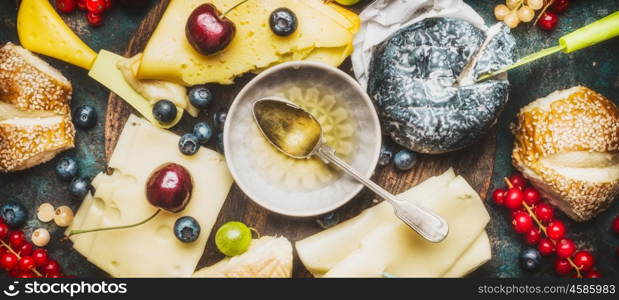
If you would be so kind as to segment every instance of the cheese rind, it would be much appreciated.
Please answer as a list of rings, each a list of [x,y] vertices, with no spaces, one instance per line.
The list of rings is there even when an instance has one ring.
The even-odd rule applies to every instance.
[[[164,130],[154,127],[144,120],[132,115],[127,122],[109,164],[114,171],[113,175],[99,174],[92,183],[96,191],[94,195],[88,195],[76,215],[76,222],[67,230],[78,229],[86,229],[133,224],[145,219],[158,210],[148,202],[145,196],[145,183],[151,172],[162,164],[170,162],[180,164],[189,170],[194,182],[192,197],[185,209],[179,213],[161,212],[158,216],[146,223],[133,228],[81,234],[70,237],[76,249],[91,262],[114,277],[189,277],[193,273],[206,245],[207,239],[230,188],[233,181],[222,155],[203,147],[194,156],[183,156],[177,149],[178,136]],[[174,223],[179,217],[188,215],[195,218],[201,226],[201,233],[198,239],[191,243],[180,242],[173,234]]]

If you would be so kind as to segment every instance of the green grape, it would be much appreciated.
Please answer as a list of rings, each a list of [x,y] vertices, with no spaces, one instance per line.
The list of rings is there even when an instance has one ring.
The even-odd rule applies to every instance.
[[[359,0],[334,0],[339,4],[348,6],[350,5],[354,5],[361,1]]]
[[[244,224],[240,222],[232,221],[224,224],[218,230],[215,237],[215,243],[220,252],[227,256],[236,256],[245,253],[250,245],[252,237],[250,229]]]

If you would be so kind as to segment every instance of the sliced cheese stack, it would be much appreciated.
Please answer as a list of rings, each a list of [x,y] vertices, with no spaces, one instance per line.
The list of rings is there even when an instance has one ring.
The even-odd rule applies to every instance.
[[[237,31],[234,39],[225,49],[214,55],[204,56],[194,50],[185,37],[185,27],[187,18],[198,5],[211,2],[219,11],[224,12],[238,3],[227,0],[187,0],[185,1],[171,1],[158,26],[146,46],[138,73],[138,78],[165,80],[191,85],[211,82],[225,84],[231,84],[236,76],[249,72],[258,72],[273,65],[286,61],[303,59],[317,61],[337,66],[352,52],[352,36],[358,29],[359,20],[357,15],[337,6],[324,4],[321,0],[272,0],[248,1],[225,16],[235,23]],[[280,7],[287,7],[296,14],[298,21],[298,28],[292,35],[285,37],[276,36],[270,29],[268,22],[270,13]]]
[[[390,205],[384,202],[362,212],[359,216],[296,243],[296,249],[303,263],[315,276],[334,277],[381,277],[386,275],[400,277],[462,277],[489,260],[491,255],[489,241],[484,228],[489,220],[489,216],[479,196],[462,177],[456,176],[451,168],[446,173],[429,179],[399,196],[409,201],[416,201],[445,218],[449,224],[450,230],[446,239],[439,243],[431,243],[426,241],[396,217]]]
[[[142,225],[129,229],[95,232],[72,236],[74,248],[94,264],[114,277],[189,277],[194,271],[205,248],[208,237],[231,186],[232,179],[222,155],[202,147],[195,156],[185,156],[180,154],[177,147],[178,136],[161,129],[156,128],[146,121],[133,115],[128,119],[108,166],[114,170],[111,176],[101,172],[92,182],[95,193],[86,197],[67,232],[74,229],[88,229],[132,224],[145,219],[158,209],[151,205],[145,197],[145,182],[152,171],[164,163],[173,162],[182,165],[190,171],[194,185],[192,197],[186,208],[181,212],[176,214],[163,211],[157,217]],[[174,222],[181,216],[193,216],[201,226],[201,233],[198,239],[191,243],[182,243],[174,236],[173,229]]]

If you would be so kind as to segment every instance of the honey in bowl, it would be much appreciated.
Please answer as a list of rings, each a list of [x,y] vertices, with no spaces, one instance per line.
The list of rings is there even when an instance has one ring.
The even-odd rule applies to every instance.
[[[281,87],[274,91],[272,95],[285,98],[304,109],[313,115],[321,125],[324,143],[335,150],[338,156],[344,160],[349,162],[358,145],[357,141],[356,132],[358,125],[347,105],[335,92],[328,88],[320,87],[294,85],[290,84]],[[251,123],[251,132],[248,137],[253,153],[253,166],[262,170],[271,182],[287,189],[294,190],[313,190],[326,185],[338,179],[342,173],[326,164],[318,158],[304,159],[295,159],[287,156],[278,150],[263,136],[255,122]]]

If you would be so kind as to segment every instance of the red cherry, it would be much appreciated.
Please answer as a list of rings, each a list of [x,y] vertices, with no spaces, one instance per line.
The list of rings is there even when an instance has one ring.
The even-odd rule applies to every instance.
[[[98,14],[102,13],[105,9],[106,8],[106,4],[104,0],[86,0],[86,6],[88,11],[93,13]]]
[[[519,189],[515,187],[508,189],[506,197],[504,201],[504,205],[509,209],[514,210],[519,209],[522,207],[522,203],[524,199],[524,195],[522,191]]]
[[[7,252],[0,256],[0,267],[1,267],[7,271],[13,270],[17,264],[18,260],[17,256],[12,253],[8,252]]]
[[[28,256],[23,256],[19,259],[18,264],[18,269],[21,271],[30,271],[35,265],[35,263],[32,257]]]
[[[584,275],[584,278],[601,278],[602,276],[602,274],[595,270],[592,270],[588,272]]]
[[[554,216],[554,209],[550,204],[546,203],[540,203],[542,204],[538,204],[535,208],[535,214],[540,221],[543,222],[551,222]]]
[[[86,0],[77,0],[77,6],[80,10],[85,11],[89,10],[88,9],[86,4]]]
[[[563,238],[557,242],[556,247],[556,252],[558,257],[567,258],[571,256],[575,253],[576,247],[574,243],[571,239]]]
[[[22,256],[28,256],[32,254],[33,249],[33,245],[31,243],[25,242],[20,248],[16,250],[19,255]]]
[[[612,222],[612,226],[611,227],[615,234],[619,235],[619,215],[616,215]]]
[[[549,223],[547,229],[547,233],[548,237],[554,240],[558,240],[564,237],[566,231],[563,222],[559,221],[560,220],[556,220]]]
[[[512,223],[513,228],[516,232],[521,234],[527,232],[532,229],[533,225],[533,222],[531,217],[525,212],[520,212],[522,213],[517,213],[515,217],[513,218]]]
[[[551,7],[554,12],[560,13],[564,13],[567,9],[569,5],[569,0],[555,0]]]
[[[90,25],[93,26],[97,27],[102,25],[103,21],[103,17],[101,13],[88,12],[87,15],[87,20]]]
[[[16,248],[20,248],[26,242],[24,234],[21,230],[16,230],[9,233],[9,242],[12,247]]]
[[[541,29],[549,31],[552,30],[557,26],[558,22],[558,17],[554,12],[550,11],[545,11],[542,15],[539,20],[538,25]]]
[[[540,230],[536,228],[533,228],[524,234],[524,241],[527,245],[531,245],[532,246],[538,244],[541,239],[541,234]]]
[[[541,201],[541,196],[538,190],[534,188],[526,188],[524,191],[524,202],[531,206],[536,204]]]
[[[76,0],[57,0],[55,1],[56,5],[56,8],[60,11],[64,13],[70,13],[74,11],[76,7]]]
[[[494,201],[496,205],[502,206],[506,197],[506,191],[503,189],[496,189],[493,193],[492,198]]]
[[[553,243],[550,239],[546,238],[543,238],[539,241],[538,246],[538,250],[542,255],[546,256],[550,255],[555,251],[555,247]]]
[[[517,173],[512,175],[508,179],[512,186],[521,190],[525,188],[526,184],[526,179],[520,174]]]
[[[581,271],[586,272],[592,269],[595,263],[595,259],[591,253],[583,250],[584,251],[579,251],[575,253],[573,260],[574,261],[575,265],[579,267]]]
[[[49,275],[54,274],[59,274],[60,272],[60,266],[57,261],[53,260],[48,260],[48,261],[41,269],[42,272],[45,276],[45,274]]]
[[[48,261],[48,254],[46,250],[44,249],[37,249],[33,251],[32,256],[33,259],[37,267],[41,267],[45,265]]]
[[[558,275],[566,275],[570,274],[573,270],[573,269],[568,260],[565,258],[558,257],[555,261],[554,267],[555,271]]]
[[[8,225],[4,223],[0,223],[0,239],[4,239],[8,234],[9,233],[9,229]]]

